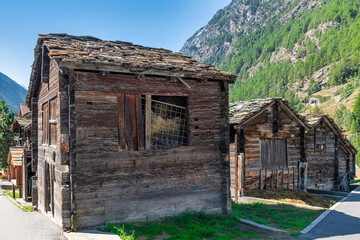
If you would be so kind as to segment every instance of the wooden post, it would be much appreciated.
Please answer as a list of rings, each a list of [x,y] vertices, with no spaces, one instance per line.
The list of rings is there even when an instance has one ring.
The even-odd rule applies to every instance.
[[[290,172],[289,168],[287,168],[287,189],[289,189],[289,188],[290,174],[289,176]]]
[[[12,188],[13,192],[13,197],[15,200],[15,186],[13,184],[13,190]]]
[[[151,149],[151,95],[146,95],[145,110],[145,148],[147,149]]]
[[[19,187],[19,198],[22,198],[22,187]]]
[[[295,189],[295,167],[293,167],[293,189]]]
[[[264,188],[262,189],[266,189],[266,182],[267,174],[267,170],[265,168],[265,175],[264,184]]]
[[[237,157],[237,165],[238,163],[237,172],[237,180],[238,184],[237,193],[237,197],[240,197],[244,195],[244,189],[245,185],[244,177],[245,179],[244,172],[244,153],[239,153]]]

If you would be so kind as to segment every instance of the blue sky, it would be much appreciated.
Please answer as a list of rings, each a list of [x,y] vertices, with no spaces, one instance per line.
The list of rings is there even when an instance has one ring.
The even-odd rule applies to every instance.
[[[85,1],[81,0],[41,1],[19,0],[15,1],[0,1],[0,71],[24,86],[28,86],[34,49],[37,39],[37,33],[66,33],[74,35],[91,35],[102,39],[127,41],[150,47],[159,47],[175,51],[179,51],[183,44],[196,30],[205,25],[218,10],[228,5],[232,0],[101,0],[89,0]]]

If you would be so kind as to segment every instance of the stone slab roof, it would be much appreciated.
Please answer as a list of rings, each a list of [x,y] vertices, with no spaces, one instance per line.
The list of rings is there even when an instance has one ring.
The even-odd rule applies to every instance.
[[[358,153],[356,149],[351,143],[344,135],[341,130],[331,117],[327,116],[328,115],[314,114],[307,114],[305,115],[304,115],[308,121],[308,122],[311,127],[312,128],[316,127],[319,123],[324,122],[328,125],[331,130],[332,128],[333,133],[336,134],[346,147],[354,153]]]
[[[289,105],[288,101],[282,98],[266,98],[264,99],[255,99],[247,101],[239,101],[234,103],[230,103],[229,108],[229,116],[230,124],[242,124],[253,117],[259,113],[263,110],[277,102],[283,106],[296,117],[298,121],[308,128],[306,119],[302,116],[298,114],[296,110]]]
[[[94,63],[113,64],[126,67],[132,67],[142,69],[146,69],[150,68],[162,70],[181,71],[192,73],[195,75],[204,74],[220,79],[227,80],[235,80],[236,76],[230,73],[219,70],[212,65],[199,62],[184,54],[160,48],[151,48],[133,44],[128,42],[116,41],[107,41],[89,36],[73,36],[65,34],[40,34],[39,38],[49,50],[48,54],[51,58],[69,62],[86,63]]]

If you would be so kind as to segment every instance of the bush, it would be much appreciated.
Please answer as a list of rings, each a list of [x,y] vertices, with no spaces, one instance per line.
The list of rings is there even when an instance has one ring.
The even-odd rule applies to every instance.
[[[1,175],[1,179],[8,179],[8,173],[4,173],[6,174]]]

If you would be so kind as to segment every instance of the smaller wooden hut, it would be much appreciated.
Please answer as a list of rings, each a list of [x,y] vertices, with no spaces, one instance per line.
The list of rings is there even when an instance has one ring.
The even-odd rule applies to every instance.
[[[24,152],[22,147],[10,147],[8,158],[9,170],[10,174],[9,176],[9,180],[13,185],[13,189],[21,188],[22,186],[22,163]],[[21,190],[20,191],[20,197],[22,197]]]
[[[31,126],[32,118],[31,120],[32,115],[29,109],[22,103],[19,110],[19,117],[16,117],[12,125],[12,131],[18,134],[17,143],[17,147],[23,149],[22,160],[22,179],[21,188],[23,197],[25,201],[29,201],[33,196],[32,178],[35,174],[32,169],[31,164],[32,160],[31,147]]]
[[[306,181],[306,172],[304,172],[306,164],[304,138],[305,132],[308,128],[303,117],[297,114],[295,110],[290,107],[288,102],[281,98],[271,98],[267,99],[258,99],[247,101],[242,101],[230,104],[230,157],[231,195],[232,199],[236,201],[239,196],[245,195],[247,191],[255,189],[280,188],[289,188],[294,189],[303,188]]]
[[[308,189],[331,190],[337,190],[349,191],[349,181],[355,177],[355,158],[357,151],[353,145],[348,141],[336,124],[331,118],[325,115],[309,114],[306,117],[311,127],[309,131],[306,134],[308,169],[308,178],[307,187]]]

